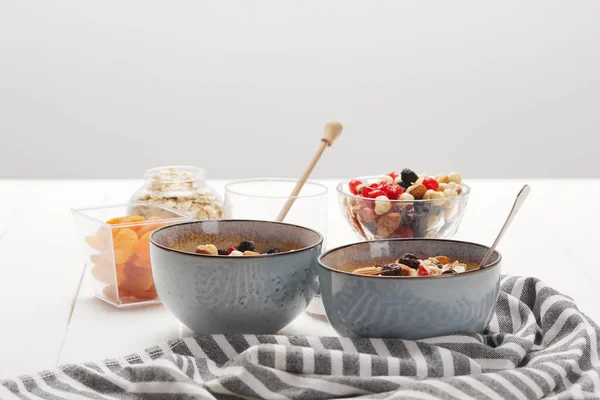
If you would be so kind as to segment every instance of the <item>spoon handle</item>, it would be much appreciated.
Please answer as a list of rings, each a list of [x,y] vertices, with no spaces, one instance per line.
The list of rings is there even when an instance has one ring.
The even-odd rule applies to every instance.
[[[491,247],[489,249],[479,264],[479,268],[483,268],[488,260],[491,256],[503,236],[512,222],[517,213],[528,196],[531,190],[530,186],[524,185],[523,187],[517,195],[511,210],[503,226]]]

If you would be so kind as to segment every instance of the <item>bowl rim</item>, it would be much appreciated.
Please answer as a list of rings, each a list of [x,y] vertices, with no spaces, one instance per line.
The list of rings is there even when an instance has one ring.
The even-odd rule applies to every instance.
[[[425,199],[403,200],[396,200],[388,199],[392,203],[397,203],[401,204],[404,203],[409,204],[417,202],[427,203],[428,202],[435,202],[441,200],[452,200],[461,198],[466,197],[470,194],[471,188],[470,186],[463,182],[459,185],[464,189],[461,193],[456,196],[449,197],[445,197],[441,199]],[[385,175],[373,175],[369,176],[364,176],[347,179],[340,182],[336,185],[336,190],[339,194],[347,197],[354,198],[360,200],[368,200],[376,201],[376,199],[364,197],[359,195],[355,195],[344,191],[344,186],[348,184],[352,180],[356,179],[361,180],[380,178]]]
[[[482,268],[479,268],[455,274],[437,275],[431,276],[379,276],[355,274],[351,272],[342,271],[325,265],[322,259],[332,253],[348,247],[366,243],[377,242],[406,241],[426,241],[449,242],[473,245],[480,248],[489,249],[489,247],[478,243],[458,240],[446,239],[412,238],[395,238],[393,239],[382,239],[356,242],[333,248],[328,250],[320,255],[317,260],[320,267],[330,271],[355,277],[362,278],[389,279],[406,279],[410,280],[421,279],[446,279],[457,278],[464,276],[472,275],[476,273],[488,271],[496,267],[502,260],[502,255],[498,250],[494,250],[494,253],[498,254],[498,258],[495,262],[489,263]]]
[[[155,246],[164,250],[186,255],[201,257],[226,258],[233,260],[239,259],[243,260],[259,258],[275,257],[298,253],[310,250],[318,246],[322,245],[324,239],[322,234],[315,230],[305,227],[299,225],[282,222],[261,220],[243,219],[214,219],[210,220],[185,221],[161,227],[152,232],[149,238],[150,243]],[[262,254],[253,256],[239,257],[233,257],[223,255],[201,254],[184,251],[167,247],[156,242],[153,237],[159,231],[178,226],[192,224],[213,223],[216,222],[218,223],[241,222],[247,223],[252,222],[257,222],[280,225],[284,225],[302,229],[314,233],[318,235],[319,240],[312,245],[291,251],[271,254]]]
[[[263,195],[249,194],[232,188],[236,185],[255,182],[276,182],[297,183],[300,179],[290,178],[264,177],[260,177],[258,178],[250,178],[231,181],[225,184],[224,188],[225,194],[230,193],[240,196],[263,199],[281,199],[285,198],[294,199],[300,199],[309,198],[327,195],[328,193],[328,186],[312,180],[306,180],[304,185],[308,184],[319,188],[320,192],[312,194],[299,194],[294,196],[288,195]],[[266,221],[269,222],[276,222],[274,221]]]

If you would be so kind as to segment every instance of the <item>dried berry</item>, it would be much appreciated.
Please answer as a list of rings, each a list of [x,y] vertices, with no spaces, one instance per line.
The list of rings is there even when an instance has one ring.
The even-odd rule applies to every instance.
[[[403,169],[401,172],[401,177],[402,181],[405,185],[410,186],[410,185],[418,180],[418,175],[413,171],[409,169]]]
[[[421,276],[430,276],[431,274],[431,272],[424,267],[425,266],[419,265],[418,270],[418,275]]]
[[[402,271],[401,266],[398,264],[387,264],[389,265],[385,265],[380,268],[380,275],[385,276],[400,276]]]
[[[227,249],[227,253],[230,254],[237,249],[237,246],[233,246]]]
[[[418,260],[418,257],[415,255],[411,253],[405,253],[401,256],[404,258],[408,258],[416,260]]]
[[[414,208],[416,211],[418,216],[421,215],[428,213],[431,207],[431,204],[428,202],[415,202],[414,204]]]
[[[443,274],[441,275],[446,274],[453,274],[457,273],[457,272],[451,269],[449,269],[447,270],[441,273]]]
[[[398,185],[405,191],[411,186],[411,184],[403,182],[404,181],[400,181],[399,183],[398,181]]]
[[[400,175],[398,174],[394,171],[388,174],[387,175],[391,177],[394,180]]]
[[[355,195],[358,195],[359,193],[357,187],[360,185],[362,185],[362,183],[360,180],[352,179],[349,183],[349,188],[351,193]]]
[[[403,218],[404,221],[408,224],[410,224],[415,221],[417,217],[417,213],[414,207],[412,206],[408,206],[410,207],[405,207]]]
[[[228,250],[222,249],[218,249],[218,255],[227,255],[229,254]]]
[[[428,178],[424,180],[423,180],[422,184],[429,190],[432,190],[437,191],[439,187],[439,183],[436,179],[432,178]]]
[[[420,263],[418,259],[408,258],[404,256],[402,256],[402,257],[398,259],[398,263],[401,264],[405,265],[413,269],[418,269],[420,265]]]
[[[385,183],[382,187],[382,189],[381,189],[390,200],[397,200],[399,196],[403,193],[403,189],[401,187],[394,183]]]
[[[395,238],[413,238],[414,234],[411,228],[407,226],[401,225],[393,232],[392,236]]]
[[[278,248],[271,248],[266,251],[266,254],[276,254],[281,252],[282,251]]]
[[[245,240],[243,242],[242,240],[238,246],[237,245],[237,250],[243,253],[243,252],[248,251],[254,251],[255,249],[255,244],[253,241],[249,241]]]

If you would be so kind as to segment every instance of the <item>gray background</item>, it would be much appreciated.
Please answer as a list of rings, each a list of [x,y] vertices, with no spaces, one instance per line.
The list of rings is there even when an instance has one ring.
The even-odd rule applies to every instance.
[[[246,1],[54,1],[0,0],[0,178],[141,178],[144,169],[163,164],[190,164],[204,166],[211,178],[263,176],[298,176],[317,146],[323,123],[338,118],[346,127],[342,138],[329,150],[315,172],[315,177],[338,177],[385,172],[407,166],[428,173],[457,170],[470,177],[600,177],[598,130],[600,126],[600,1],[368,1],[364,0]]]

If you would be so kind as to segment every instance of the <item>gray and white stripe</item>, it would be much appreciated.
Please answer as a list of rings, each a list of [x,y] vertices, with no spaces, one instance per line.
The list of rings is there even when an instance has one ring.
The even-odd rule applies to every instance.
[[[393,339],[280,336],[276,335],[206,335],[180,339],[148,349],[144,353],[93,363],[63,365],[57,370],[0,381],[0,399],[158,399],[162,398],[229,399],[321,399],[354,397],[385,399],[401,398],[422,399],[540,399],[600,398],[600,352],[598,340],[599,328],[578,310],[572,299],[561,294],[534,278],[504,277],[495,314],[487,331],[482,334],[456,335],[412,341]]]

